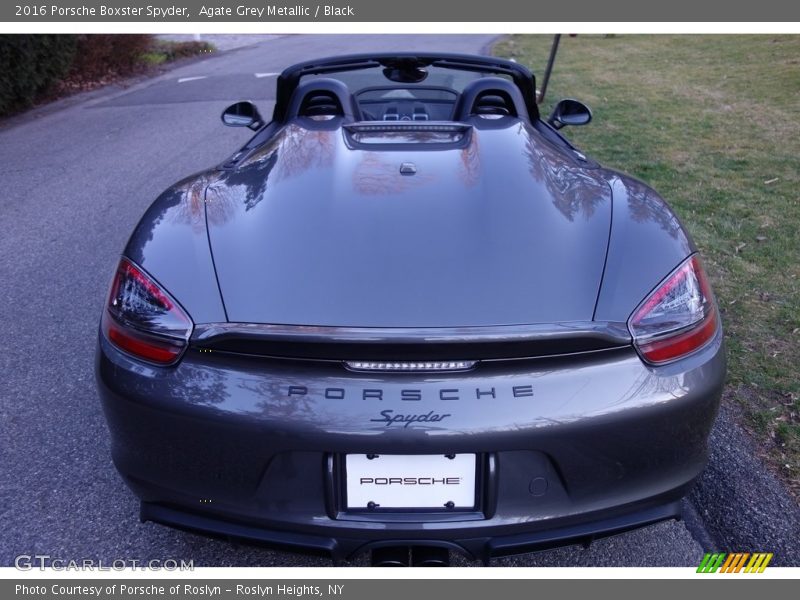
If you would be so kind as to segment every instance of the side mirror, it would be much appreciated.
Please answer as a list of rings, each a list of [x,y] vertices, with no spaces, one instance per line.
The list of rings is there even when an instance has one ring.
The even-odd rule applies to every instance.
[[[579,126],[588,124],[592,119],[592,113],[588,106],[579,101],[572,99],[563,99],[557,103],[548,119],[548,123],[556,129],[560,129],[565,126]]]
[[[221,120],[226,126],[237,127],[247,127],[253,130],[256,130],[263,126],[264,122],[258,110],[254,104],[248,101],[243,101],[234,104],[225,109],[221,115]]]

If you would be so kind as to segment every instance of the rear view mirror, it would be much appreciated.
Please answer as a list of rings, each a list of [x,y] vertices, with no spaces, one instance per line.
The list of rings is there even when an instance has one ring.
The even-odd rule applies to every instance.
[[[578,126],[588,124],[592,119],[592,113],[588,106],[578,100],[570,99],[563,99],[557,103],[548,119],[548,123],[556,129],[560,129],[565,126]]]
[[[248,101],[243,101],[234,104],[225,109],[221,116],[222,121],[226,126],[237,127],[247,127],[255,131],[265,124],[258,110],[254,104]]]
[[[386,78],[393,82],[406,84],[413,83],[419,83],[427,78],[428,72],[423,64],[416,58],[410,57],[389,60],[383,63],[384,66],[383,73]]]

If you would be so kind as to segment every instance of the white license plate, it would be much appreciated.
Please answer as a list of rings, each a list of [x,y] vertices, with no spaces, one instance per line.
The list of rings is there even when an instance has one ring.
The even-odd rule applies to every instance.
[[[476,456],[472,454],[459,454],[449,458],[443,455],[368,455],[347,455],[345,460],[347,505],[348,509],[387,508],[471,508],[475,507],[476,487]]]

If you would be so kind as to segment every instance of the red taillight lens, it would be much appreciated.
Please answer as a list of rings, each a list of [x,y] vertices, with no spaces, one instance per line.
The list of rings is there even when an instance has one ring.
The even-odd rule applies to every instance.
[[[122,258],[112,283],[108,301],[102,320],[102,329],[109,341],[119,348],[137,357],[162,365],[172,364],[179,358],[187,345],[193,325],[188,315],[169,294],[141,269],[126,258]]]
[[[662,364],[683,357],[700,348],[713,338],[719,325],[711,289],[697,255],[689,258],[680,266],[643,302],[630,319],[629,326],[636,346],[644,359],[652,364]]]

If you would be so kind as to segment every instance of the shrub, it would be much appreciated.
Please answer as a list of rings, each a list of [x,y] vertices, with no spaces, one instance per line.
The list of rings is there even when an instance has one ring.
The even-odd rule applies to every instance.
[[[74,61],[69,73],[70,79],[85,81],[91,81],[108,77],[128,75],[142,68],[142,56],[151,48],[153,41],[153,36],[144,34],[118,35],[100,34],[98,35],[77,35],[77,50]]]
[[[0,35],[0,117],[25,108],[43,97],[55,97],[76,91],[90,89],[168,61],[214,51],[214,46],[202,41],[179,42],[160,40],[151,35]]]
[[[166,56],[166,61],[170,61],[213,52],[216,50],[214,45],[204,41],[182,41],[158,40],[154,48],[155,51],[162,53]]]
[[[156,65],[171,61],[214,52],[216,46],[204,41],[179,41],[155,39],[149,51],[142,56],[142,60],[152,65]]]
[[[4,115],[30,105],[39,95],[44,93],[68,72],[75,56],[77,47],[76,35],[26,35],[0,35],[0,115]]]

